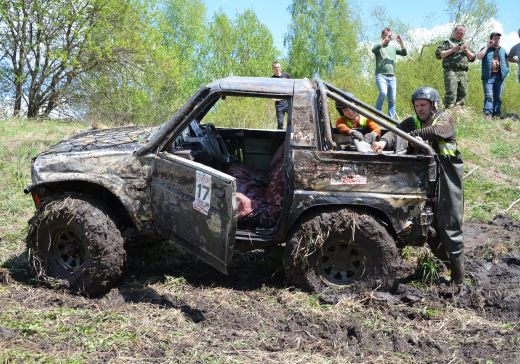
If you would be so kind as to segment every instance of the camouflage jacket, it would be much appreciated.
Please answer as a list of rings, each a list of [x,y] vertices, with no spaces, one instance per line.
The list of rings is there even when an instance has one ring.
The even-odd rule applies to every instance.
[[[459,71],[466,71],[469,69],[468,62],[474,62],[476,58],[474,50],[469,51],[475,55],[470,60],[462,49],[458,52],[450,55],[444,58],[442,61],[443,68],[446,70]],[[465,43],[462,41],[457,41],[451,37],[450,39],[442,41],[436,49],[435,55],[437,59],[441,59],[441,52],[448,50],[457,45],[462,45]]]

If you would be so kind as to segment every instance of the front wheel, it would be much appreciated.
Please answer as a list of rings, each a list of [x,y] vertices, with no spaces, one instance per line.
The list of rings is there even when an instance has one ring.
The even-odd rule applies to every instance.
[[[284,262],[285,272],[288,283],[316,292],[323,292],[327,287],[344,288],[355,284],[373,287],[390,284],[394,279],[399,257],[397,248],[394,241],[386,229],[371,215],[345,208],[326,211],[321,211],[304,220],[298,228],[294,230],[287,242]]]
[[[57,195],[49,198],[41,205],[35,215],[29,222],[29,232],[27,238],[27,244],[31,266],[38,278],[43,281],[52,285],[66,286],[71,290],[87,296],[97,296],[107,292],[121,277],[126,255],[124,248],[124,241],[115,224],[100,203],[85,196],[79,195]]]

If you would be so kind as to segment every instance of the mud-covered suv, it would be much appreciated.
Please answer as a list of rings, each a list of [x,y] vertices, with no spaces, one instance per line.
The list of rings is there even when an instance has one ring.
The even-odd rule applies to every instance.
[[[27,243],[32,268],[42,280],[59,282],[80,293],[92,296],[102,294],[115,285],[122,274],[126,257],[125,242],[138,240],[151,244],[155,241],[170,239],[182,245],[216,269],[225,273],[235,250],[261,249],[285,243],[284,265],[288,282],[317,292],[331,286],[343,287],[352,284],[379,284],[391,281],[399,261],[398,249],[407,245],[422,245],[431,237],[437,176],[436,154],[430,147],[397,129],[393,120],[334,86],[318,80],[232,77],[219,80],[199,89],[178,111],[171,120],[156,128],[127,127],[88,131],[61,142],[34,158],[32,166],[32,184],[25,190],[33,196],[37,211],[30,221]],[[349,138],[339,135],[333,124],[332,104],[338,100],[396,133],[416,148],[413,154],[390,151],[380,154],[359,151]],[[274,110],[273,99],[286,99],[290,106],[286,130],[240,128],[240,125],[274,125],[274,120],[258,120],[258,110]]]

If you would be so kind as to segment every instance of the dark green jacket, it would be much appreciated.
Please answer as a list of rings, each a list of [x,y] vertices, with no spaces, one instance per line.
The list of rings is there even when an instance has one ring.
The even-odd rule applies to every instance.
[[[475,52],[471,50],[469,51],[474,54],[473,59],[468,59],[466,54],[462,49],[458,52],[450,55],[442,59],[442,63],[443,69],[447,70],[456,71],[469,71],[468,62],[474,62],[476,58]],[[464,40],[458,41],[452,38],[451,38],[440,43],[436,49],[435,55],[437,59],[441,59],[441,52],[446,51],[458,45],[462,46],[464,44]]]

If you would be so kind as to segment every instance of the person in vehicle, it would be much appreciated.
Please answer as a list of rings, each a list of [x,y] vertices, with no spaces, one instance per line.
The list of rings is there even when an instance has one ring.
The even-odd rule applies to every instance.
[[[377,124],[373,120],[369,119],[364,116],[359,114],[355,111],[344,104],[336,101],[336,108],[341,117],[336,120],[336,128],[340,134],[352,137],[353,139],[364,140],[370,144],[377,140],[381,135],[381,130]]]
[[[463,173],[463,163],[456,142],[456,134],[454,121],[451,117],[439,110],[440,100],[439,94],[435,89],[428,87],[421,87],[414,92],[411,99],[416,115],[406,119],[398,125],[399,129],[425,141],[431,145],[438,155],[439,163],[439,181],[435,225],[437,232],[436,240],[430,243],[433,253],[442,260],[449,259],[452,282],[462,284],[464,277],[464,260],[463,251],[464,247],[462,226],[463,218],[463,206],[464,202],[462,177]],[[380,153],[386,148],[391,148],[395,146],[397,137],[395,133],[388,131],[379,141],[372,144],[373,152]]]

